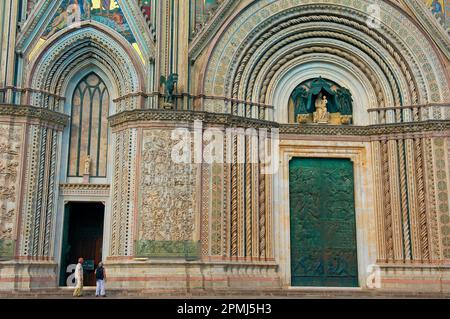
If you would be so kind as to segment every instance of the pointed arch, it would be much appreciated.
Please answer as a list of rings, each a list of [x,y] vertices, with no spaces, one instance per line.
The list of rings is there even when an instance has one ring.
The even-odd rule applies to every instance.
[[[81,28],[66,29],[52,36],[48,41],[39,51],[31,62],[30,67],[26,75],[26,84],[32,91],[24,97],[26,103],[38,106],[59,110],[63,104],[59,99],[64,93],[62,89],[72,74],[89,63],[97,66],[109,75],[110,80],[114,83],[115,91],[113,95],[116,102],[116,112],[128,109],[140,108],[142,103],[141,95],[145,86],[144,66],[134,50],[124,39],[107,28],[94,22],[82,22]]]
[[[70,120],[68,146],[67,177],[82,177],[85,172],[84,161],[89,155],[90,159],[89,175],[92,177],[106,177],[107,173],[108,145],[108,126],[107,119],[109,114],[110,102],[109,90],[102,78],[92,71],[79,80],[73,92],[70,102]]]
[[[321,56],[336,60],[332,63],[339,67],[339,58],[353,65],[348,69],[354,74],[354,78],[364,79],[364,86],[368,87],[367,96],[375,97],[374,105],[367,104],[359,106],[366,110],[374,106],[381,107],[446,102],[450,100],[449,82],[445,74],[443,64],[430,40],[411,18],[396,6],[384,1],[379,1],[380,17],[376,20],[377,28],[370,27],[367,22],[370,17],[369,6],[373,1],[350,2],[339,0],[333,2],[300,0],[280,1],[261,0],[250,3],[234,14],[216,36],[198,64],[201,76],[198,94],[207,96],[228,98],[275,106],[275,110],[284,106],[272,100],[278,84],[283,83],[281,78],[276,79],[277,74],[286,74],[287,68],[296,67],[290,62],[309,63],[314,57],[318,63]],[[224,110],[223,101],[214,99],[205,99],[204,109],[219,113]],[[263,115],[259,114],[260,118],[274,119],[274,115],[267,112]],[[338,80],[341,74],[337,68],[333,80]]]
[[[35,46],[45,29],[49,24],[60,6],[63,0],[42,0],[35,3],[28,15],[28,17],[21,29],[21,32],[18,36],[16,46],[17,51],[25,54]],[[145,19],[136,1],[130,1],[116,0],[123,12],[125,17],[129,23],[133,35],[136,39],[138,45],[147,60],[155,57],[156,46],[153,38],[151,32],[145,22]]]

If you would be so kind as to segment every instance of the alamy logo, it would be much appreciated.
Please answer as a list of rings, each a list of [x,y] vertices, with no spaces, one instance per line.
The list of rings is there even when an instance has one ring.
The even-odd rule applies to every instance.
[[[379,266],[377,265],[372,264],[367,267],[367,271],[368,275],[366,280],[366,284],[369,289],[377,289],[381,288],[381,270]]]
[[[366,23],[369,28],[374,29],[380,29],[381,27],[381,9],[380,5],[376,4],[370,4],[367,8],[367,13],[369,16],[367,19]]]
[[[67,24],[68,28],[80,28],[81,26],[81,21],[82,17],[81,10],[78,4],[70,4],[67,8]]]
[[[211,128],[203,129],[203,123],[195,120],[193,132],[186,128],[179,128],[172,130],[171,139],[177,142],[171,151],[171,158],[174,163],[181,164],[201,163],[214,164],[261,164],[261,174],[274,174],[278,171],[279,165],[279,130],[273,127],[270,131],[265,128],[256,129],[252,128],[228,128],[224,130],[216,128]]]

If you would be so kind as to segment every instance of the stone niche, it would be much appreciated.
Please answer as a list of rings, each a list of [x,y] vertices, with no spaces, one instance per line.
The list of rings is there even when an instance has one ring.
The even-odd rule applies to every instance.
[[[352,124],[353,100],[352,95],[350,91],[332,81],[319,77],[314,79],[307,80],[296,87],[292,93],[289,102],[289,119],[291,123],[296,122],[300,124],[319,124],[342,125]]]

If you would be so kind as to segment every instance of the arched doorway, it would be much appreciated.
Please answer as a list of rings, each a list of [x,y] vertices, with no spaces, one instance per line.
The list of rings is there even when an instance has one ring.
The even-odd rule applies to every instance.
[[[65,205],[64,214],[63,240],[61,258],[60,286],[71,286],[75,284],[73,273],[79,256],[84,258],[83,271],[84,269],[84,286],[94,286],[95,282],[94,269],[102,259],[103,251],[102,252],[103,238],[104,214],[105,208],[104,204],[100,202],[69,202]]]
[[[59,282],[61,286],[70,286],[74,284],[73,271],[79,257],[83,257],[85,261],[84,268],[85,274],[84,285],[95,285],[94,270],[98,263],[105,258],[107,232],[109,204],[109,194],[111,149],[108,145],[111,133],[108,124],[108,120],[113,104],[109,89],[108,82],[103,80],[104,74],[97,67],[80,73],[73,78],[66,92],[68,98],[65,110],[70,116],[69,124],[63,135],[63,143],[64,147],[61,159],[60,196],[61,229],[60,250],[60,271]]]

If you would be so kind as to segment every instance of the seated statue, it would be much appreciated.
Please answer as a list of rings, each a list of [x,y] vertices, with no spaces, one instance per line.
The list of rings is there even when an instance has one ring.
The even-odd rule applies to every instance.
[[[315,103],[316,110],[313,114],[313,122],[316,123],[328,123],[329,121],[329,114],[327,110],[327,106],[328,102],[327,97],[320,94]]]

